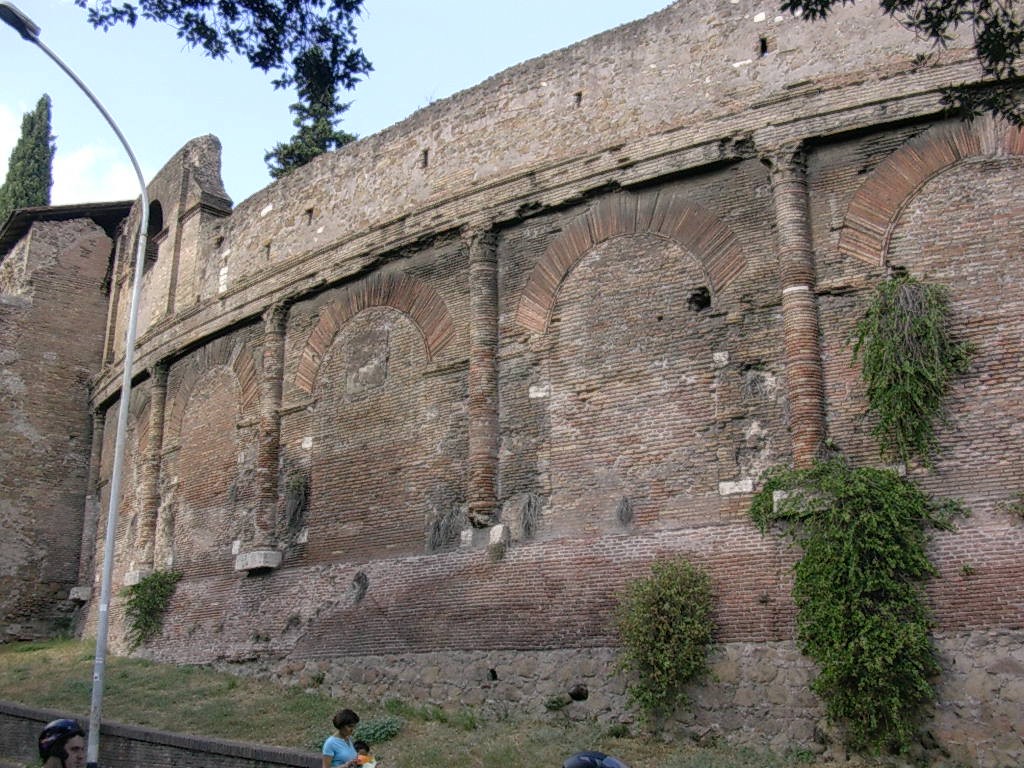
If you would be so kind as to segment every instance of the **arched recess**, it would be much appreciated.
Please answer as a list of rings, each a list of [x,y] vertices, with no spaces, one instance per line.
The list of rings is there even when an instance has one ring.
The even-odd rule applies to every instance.
[[[186,368],[172,398],[168,400],[165,433],[165,442],[175,444],[180,440],[181,426],[185,408],[198,381],[213,367],[226,366],[233,371],[238,383],[240,400],[240,412],[250,413],[257,405],[259,393],[258,373],[253,358],[253,351],[246,345],[238,343],[231,337],[221,337],[192,354],[184,364]]]
[[[158,200],[153,200],[150,204],[149,210],[144,267],[144,271],[148,271],[157,261],[160,238],[164,230],[164,222],[162,206]]]
[[[584,214],[573,220],[549,246],[530,274],[521,296],[516,315],[517,325],[538,333],[545,332],[562,282],[579,260],[596,245],[619,235],[650,234],[676,241],[696,257],[709,279],[713,292],[722,291],[744,268],[746,263],[740,243],[730,228],[703,207],[675,193],[664,194],[653,192],[642,194],[622,193],[606,197]]]
[[[884,263],[893,231],[901,213],[912,198],[930,179],[961,160],[972,157],[1007,155],[1024,155],[1024,131],[992,118],[980,118],[973,121],[934,127],[910,141],[879,164],[856,192],[848,207],[838,246],[839,253],[878,267]]]
[[[450,340],[454,333],[453,324],[445,302],[432,287],[407,275],[399,274],[377,274],[347,290],[341,297],[324,308],[320,313],[318,323],[313,329],[303,351],[295,377],[296,387],[309,394],[313,391],[323,357],[332,344],[339,330],[359,312],[372,307],[390,307],[408,316],[422,336],[428,361]]]

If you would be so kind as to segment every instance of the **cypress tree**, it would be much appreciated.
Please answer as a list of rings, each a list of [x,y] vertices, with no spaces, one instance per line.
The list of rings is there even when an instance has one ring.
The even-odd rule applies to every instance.
[[[21,136],[11,153],[5,182],[0,187],[0,227],[13,211],[20,208],[49,205],[52,182],[52,162],[56,147],[55,139],[51,132],[51,99],[44,93],[33,111],[25,114],[22,123]]]

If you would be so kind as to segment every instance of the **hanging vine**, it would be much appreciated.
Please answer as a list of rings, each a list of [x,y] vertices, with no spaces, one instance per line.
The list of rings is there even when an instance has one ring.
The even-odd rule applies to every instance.
[[[857,324],[853,358],[861,361],[863,378],[866,383],[869,408],[878,416],[878,422],[871,433],[878,439],[882,452],[906,463],[917,456],[927,467],[936,448],[935,425],[942,412],[942,405],[954,377],[968,370],[974,352],[970,343],[954,341],[950,333],[950,312],[947,290],[941,285],[924,283],[905,274],[884,281],[878,288],[865,315]]]
[[[123,593],[126,599],[125,608],[125,616],[129,646],[133,650],[156,635],[162,629],[163,619],[178,582],[182,576],[181,572],[157,570],[144,577],[137,583],[126,588]]]

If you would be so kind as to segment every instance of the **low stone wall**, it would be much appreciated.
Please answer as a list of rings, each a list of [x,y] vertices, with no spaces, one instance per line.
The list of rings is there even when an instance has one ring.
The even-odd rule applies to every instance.
[[[625,679],[615,673],[614,649],[522,653],[518,651],[446,653],[352,658],[336,662],[321,661],[232,664],[229,671],[328,692],[340,701],[372,701],[394,698],[410,703],[469,708],[478,717],[514,715],[630,723],[634,717],[627,704]],[[825,722],[823,705],[808,688],[816,670],[791,642],[726,644],[716,647],[711,662],[713,678],[689,691],[694,703],[665,728],[669,738],[725,741],[781,751],[800,749],[844,760],[848,757]],[[946,635],[937,639],[942,668],[937,705],[908,757],[931,766],[957,765],[966,768],[997,768],[1024,763],[1024,630],[989,630]],[[214,768],[293,766],[315,768],[319,761],[315,754],[157,731],[128,725],[104,723],[99,761],[104,768],[133,768],[139,765]],[[0,758],[33,762],[37,734],[46,722],[67,714],[0,702]],[[568,690],[577,685],[587,686],[588,698],[568,703]]]
[[[170,767],[205,768],[314,768],[320,765],[319,755],[311,753],[160,731],[123,724],[104,722],[100,734],[99,765],[105,768]],[[38,765],[37,736],[48,721],[76,714],[28,707],[18,704],[0,701],[0,762],[20,762],[26,765]],[[84,728],[88,729],[88,717],[78,717]]]
[[[514,651],[435,653],[349,658],[337,661],[290,661],[229,666],[232,672],[267,677],[275,681],[328,692],[339,700],[371,701],[396,698],[408,703],[470,708],[477,716],[521,715],[631,723],[634,717],[627,700],[625,679],[616,673],[614,648],[525,652]],[[835,731],[826,723],[824,705],[809,688],[817,670],[792,642],[721,644],[712,653],[710,681],[690,688],[692,705],[667,726],[668,737],[701,741],[716,739],[779,751],[804,750],[844,760],[848,758]],[[1024,630],[991,630],[942,635],[936,641],[943,673],[937,683],[938,701],[909,757],[933,766],[950,765],[979,768],[996,768],[1024,764]],[[588,698],[551,711],[548,706],[567,699],[570,687],[586,685]]]

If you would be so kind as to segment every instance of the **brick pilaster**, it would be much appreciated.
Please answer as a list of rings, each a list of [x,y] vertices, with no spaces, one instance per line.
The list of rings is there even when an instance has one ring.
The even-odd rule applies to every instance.
[[[139,497],[140,509],[136,540],[136,568],[140,573],[152,571],[154,564],[154,552],[157,521],[160,504],[160,477],[166,404],[168,365],[159,363],[150,370],[150,396],[148,441],[144,458],[142,479]]]
[[[257,486],[257,501],[255,513],[255,530],[256,540],[252,543],[255,549],[273,548],[275,543],[275,529],[277,522],[280,440],[280,414],[283,386],[285,334],[288,306],[282,302],[268,308],[263,314],[264,326],[263,361],[260,382],[258,451],[256,468]]]
[[[489,228],[472,227],[464,229],[462,237],[469,254],[470,311],[469,335],[470,341],[468,384],[468,400],[469,418],[468,437],[469,483],[468,494],[469,520],[475,527],[485,527],[497,521],[498,429],[498,387],[497,364],[498,334],[498,292],[496,234]]]
[[[824,387],[815,286],[815,270],[810,228],[810,215],[805,158],[801,147],[786,147],[765,157],[770,173],[777,231],[776,242],[781,275],[783,329],[786,360],[786,385],[789,402],[794,465],[805,468],[817,457],[825,438]]]

